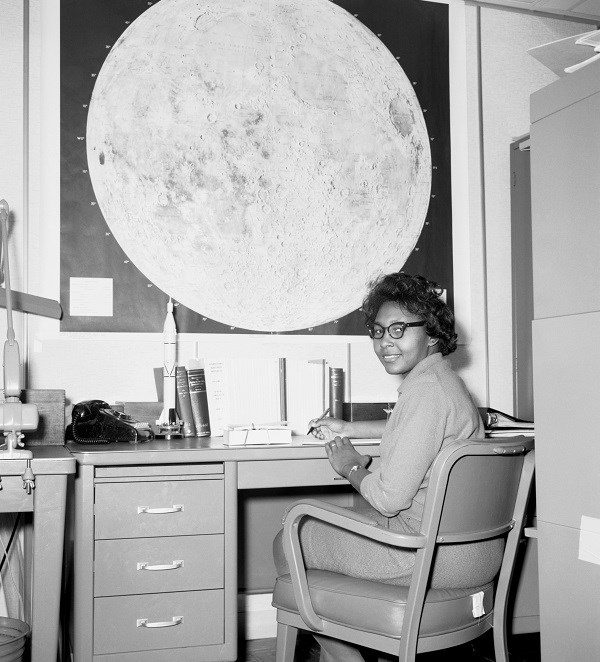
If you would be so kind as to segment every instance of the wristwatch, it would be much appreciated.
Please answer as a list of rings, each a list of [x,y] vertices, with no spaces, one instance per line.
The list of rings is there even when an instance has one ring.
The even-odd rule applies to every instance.
[[[347,479],[349,480],[353,472],[358,470],[360,468],[360,464],[356,464],[352,466],[348,473]]]

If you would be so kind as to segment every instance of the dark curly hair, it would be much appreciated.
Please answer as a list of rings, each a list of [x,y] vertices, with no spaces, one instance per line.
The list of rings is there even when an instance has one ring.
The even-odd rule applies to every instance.
[[[440,352],[445,356],[456,350],[457,344],[457,338],[454,315],[450,307],[439,298],[443,290],[436,283],[418,275],[412,276],[400,271],[386,275],[382,275],[370,284],[370,290],[363,302],[362,309],[366,317],[366,324],[373,323],[382,304],[389,301],[395,303],[403,308],[409,313],[420,316],[426,323],[425,328],[428,335],[439,340]]]

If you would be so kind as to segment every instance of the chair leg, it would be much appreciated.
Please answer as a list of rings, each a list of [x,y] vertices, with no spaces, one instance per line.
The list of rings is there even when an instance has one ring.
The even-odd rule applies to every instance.
[[[494,648],[495,658],[496,662],[508,662],[508,656],[507,639],[504,618],[498,618],[496,623],[494,623],[493,632]]]
[[[276,662],[293,662],[298,631],[297,628],[279,623],[278,622],[277,627],[276,654]]]
[[[497,588],[494,609],[492,626],[495,657],[496,662],[508,662],[507,620],[507,604],[508,586],[506,582],[500,581]]]

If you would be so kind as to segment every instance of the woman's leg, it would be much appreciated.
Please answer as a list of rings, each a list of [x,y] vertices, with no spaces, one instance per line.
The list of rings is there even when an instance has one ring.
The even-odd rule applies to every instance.
[[[325,636],[314,634],[314,637],[321,647],[320,662],[364,662],[364,658],[357,647],[351,644]]]
[[[409,579],[414,565],[414,552],[406,550],[399,550],[322,522],[308,519],[302,524],[300,530],[300,539],[306,567],[327,570],[356,577],[378,580],[397,580],[393,583],[402,583],[402,578]],[[358,646],[328,637],[312,633],[321,648],[320,662],[365,662]],[[273,545],[273,558],[279,576],[289,572],[289,567],[283,549],[282,530],[275,537]],[[369,515],[385,524],[388,520],[372,509]]]
[[[315,639],[321,647],[320,662],[364,662],[364,659],[356,647],[350,644],[335,639],[312,633]],[[289,570],[283,549],[282,538],[282,531],[279,531],[274,540],[273,545],[273,556],[278,575],[288,574]]]
[[[300,527],[300,539],[304,560],[306,567],[334,572],[354,577],[377,581],[387,581],[393,583],[409,583],[415,560],[415,553],[411,550],[395,548],[379,542],[339,528],[325,522],[308,519]]]
[[[305,564],[307,568],[326,570],[355,577],[380,581],[386,581],[397,584],[409,584],[416,554],[411,550],[395,548],[323,522],[308,518],[300,525],[300,540]],[[273,556],[278,575],[286,574],[290,571],[283,551],[282,530],[275,537],[273,548]],[[389,521],[370,507],[369,515],[385,527]]]
[[[276,535],[273,542],[273,558],[278,577],[279,576],[289,573],[289,567],[284,553],[282,537],[283,535],[283,530],[280,530]]]

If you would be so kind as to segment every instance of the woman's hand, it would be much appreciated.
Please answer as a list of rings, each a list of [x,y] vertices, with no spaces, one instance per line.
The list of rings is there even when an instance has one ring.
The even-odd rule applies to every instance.
[[[333,439],[337,436],[349,436],[348,431],[349,426],[348,422],[340,419],[328,417],[318,419],[314,419],[309,422],[309,427],[313,429],[312,434],[320,440],[329,441]]]
[[[363,455],[356,450],[348,438],[336,436],[333,440],[325,444],[326,453],[333,469],[340,475],[347,478],[349,469],[357,464],[365,469],[370,462],[372,458],[367,455]]]

